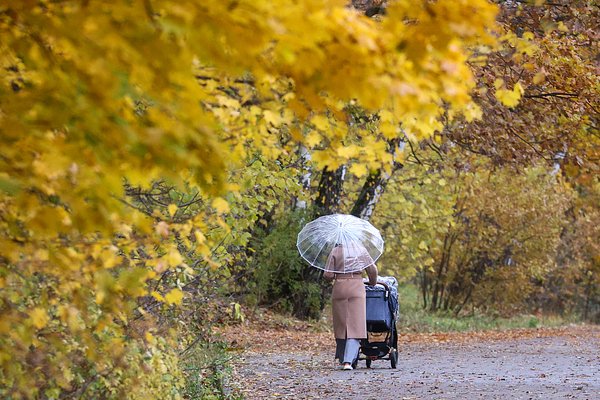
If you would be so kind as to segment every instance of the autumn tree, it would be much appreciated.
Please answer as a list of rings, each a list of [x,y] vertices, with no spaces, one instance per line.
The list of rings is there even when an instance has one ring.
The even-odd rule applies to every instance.
[[[375,221],[383,227],[387,240],[387,255],[383,260],[386,270],[397,276],[416,277],[421,288],[424,307],[433,310],[446,310],[458,313],[467,305],[483,310],[493,310],[508,313],[526,309],[525,304],[535,289],[535,281],[548,275],[553,268],[553,260],[564,223],[562,218],[570,203],[572,192],[552,170],[543,166],[531,167],[519,172],[509,169],[492,168],[490,161],[480,156],[466,158],[459,152],[453,151],[443,160],[431,158],[436,152],[430,151],[420,153],[422,163],[406,164],[402,175],[391,181],[388,193],[380,205],[380,211]]]
[[[525,165],[542,161],[562,174],[578,196],[567,208],[562,220],[571,221],[561,235],[560,253],[555,268],[545,277],[538,277],[534,294],[531,303],[560,312],[567,310],[586,310],[581,304],[598,297],[589,290],[584,294],[584,287],[592,287],[596,274],[592,273],[595,250],[590,245],[595,241],[594,232],[584,228],[574,235],[576,227],[594,213],[593,208],[582,207],[589,193],[593,193],[598,171],[598,148],[600,144],[597,115],[599,106],[597,53],[598,45],[595,22],[598,18],[598,8],[590,1],[524,3],[526,2],[501,2],[500,22],[505,32],[498,49],[487,55],[484,62],[473,58],[472,65],[479,83],[473,95],[487,118],[467,124],[459,122],[446,124],[440,137],[470,152],[488,157],[496,164]],[[581,258],[588,260],[582,264],[573,261]],[[581,253],[582,245],[588,250]],[[578,249],[570,253],[569,248]],[[564,303],[557,298],[565,299]]]
[[[424,155],[414,149],[428,148],[444,159],[457,145],[468,153],[489,158],[495,165],[509,166],[518,174],[519,169],[532,165],[543,165],[564,176],[567,186],[584,198],[560,204],[565,213],[561,220],[573,222],[561,235],[560,256],[555,267],[547,263],[543,274],[524,273],[522,281],[532,297],[525,296],[525,290],[519,294],[533,307],[554,304],[557,310],[584,310],[580,304],[596,303],[597,296],[593,290],[584,291],[583,287],[592,288],[596,279],[593,267],[595,233],[586,229],[574,234],[574,227],[595,213],[592,208],[579,206],[597,182],[599,137],[597,116],[598,104],[598,71],[596,59],[598,44],[595,27],[599,9],[590,1],[561,2],[506,2],[501,3],[499,19],[503,31],[499,46],[491,51],[484,49],[475,53],[469,62],[477,78],[477,86],[472,95],[486,117],[469,123],[458,118],[450,122],[442,117],[443,128],[433,140],[407,141],[412,154],[408,162],[423,165],[427,171],[437,171],[431,161],[438,156]],[[401,172],[407,183],[416,180],[418,187],[410,201],[392,189],[380,206],[381,216],[375,220],[387,227],[387,234],[395,240],[388,247],[395,255],[383,260],[405,265],[407,258],[413,263],[404,269],[394,264],[390,265],[391,270],[410,275],[415,265],[426,271],[437,266],[433,291],[439,293],[429,298],[424,290],[424,302],[435,309],[445,308],[451,301],[439,303],[443,297],[449,297],[444,280],[453,278],[449,270],[442,266],[450,260],[445,250],[432,257],[426,254],[429,246],[449,246],[452,251],[458,238],[451,234],[448,219],[456,210],[444,202],[443,187],[431,194],[422,180],[448,182],[442,170],[439,175],[416,178],[409,168]],[[473,232],[483,233],[486,229],[475,224]],[[469,166],[469,156],[455,162]],[[588,250],[569,253],[568,248],[581,249],[583,245]],[[588,260],[582,265],[569,257]],[[429,213],[433,219],[424,218],[419,212]],[[434,227],[432,223],[437,218],[441,222]],[[400,239],[408,246],[397,246]],[[435,236],[441,233],[445,235],[443,240]],[[460,290],[465,296],[469,291],[464,288]],[[401,212],[407,208],[414,214]],[[500,279],[495,285],[504,287]],[[571,242],[577,237],[578,246]],[[560,297],[566,300],[561,306]],[[399,202],[403,206],[394,208]]]
[[[503,1],[499,18],[504,34],[501,38],[502,45],[483,58],[474,57],[470,62],[479,82],[473,96],[486,118],[470,123],[457,122],[445,124],[443,137],[471,152],[489,157],[497,164],[515,163],[525,164],[539,160],[582,166],[598,170],[598,162],[593,150],[599,145],[597,114],[600,104],[597,57],[598,45],[596,23],[599,11],[592,1],[527,2]]]

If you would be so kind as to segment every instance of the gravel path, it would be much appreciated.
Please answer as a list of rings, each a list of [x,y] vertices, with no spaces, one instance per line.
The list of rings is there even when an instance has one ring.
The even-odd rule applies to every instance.
[[[280,352],[267,353],[245,352],[237,362],[234,375],[237,386],[247,399],[402,399],[600,399],[600,329],[594,328],[591,334],[580,337],[567,335],[563,336],[500,340],[481,340],[441,343],[409,343],[401,345],[398,369],[391,369],[389,361],[381,360],[373,361],[372,368],[367,369],[363,360],[355,371],[343,371],[335,369],[331,353],[305,351],[300,353]]]

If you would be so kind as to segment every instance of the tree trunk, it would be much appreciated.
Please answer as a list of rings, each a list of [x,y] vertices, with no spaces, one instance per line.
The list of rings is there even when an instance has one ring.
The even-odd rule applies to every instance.
[[[589,315],[589,311],[592,294],[592,277],[590,277],[587,283],[585,290],[585,300],[583,314],[583,320],[587,322]]]
[[[299,157],[302,166],[306,169],[306,173],[300,177],[300,181],[304,189],[308,190],[310,187],[312,175],[312,171],[308,164],[311,159],[311,155],[307,148],[303,145],[300,145],[298,152]],[[307,205],[305,201],[294,198],[294,205],[295,209],[306,209]]]
[[[353,207],[350,214],[363,219],[368,220],[371,218],[376,205],[381,197],[389,181],[395,172],[403,167],[403,165],[394,161],[390,173],[386,173],[382,168],[369,174]],[[388,147],[387,151],[391,154],[394,155],[400,143],[400,138],[388,140]]]
[[[314,209],[315,217],[331,214],[335,212],[339,212],[340,200],[343,187],[343,183],[345,178],[346,166],[344,165],[334,171],[330,171],[327,167],[322,171],[322,173],[318,188],[318,194],[314,204]]]
[[[436,272],[435,280],[432,291],[432,295],[430,307],[430,311],[434,311],[439,308],[438,303],[442,302],[441,301],[440,294],[444,270],[445,269],[447,253],[447,246],[449,238],[449,232],[445,236],[442,251],[442,256],[440,261],[438,264],[438,268]]]
[[[356,201],[350,213],[355,216],[366,220],[370,220],[376,205],[380,198],[391,176],[392,175],[382,174],[381,169],[368,176]]]
[[[427,295],[428,293],[427,276],[427,272],[425,268],[422,268],[421,290],[422,294],[423,304],[423,309],[426,309],[428,305],[428,299]]]
[[[454,309],[454,315],[457,316],[470,299],[473,291],[473,286],[470,286],[469,290],[462,303]]]
[[[452,298],[451,292],[449,286],[447,291],[446,289],[446,285],[445,284],[442,288],[442,293],[440,297],[441,297],[442,301],[442,307],[444,311],[448,310],[450,306]]]

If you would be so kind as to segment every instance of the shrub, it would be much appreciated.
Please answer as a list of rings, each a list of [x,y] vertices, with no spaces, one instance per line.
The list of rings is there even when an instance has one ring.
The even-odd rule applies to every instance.
[[[296,246],[297,235],[306,221],[307,212],[298,211],[281,216],[272,230],[268,232],[264,231],[253,240],[253,246],[256,251],[252,266],[253,271],[250,297],[253,297],[258,304],[269,306],[280,312],[288,312],[300,318],[318,318],[324,306],[324,299],[326,292],[326,287],[322,281],[320,271],[306,264],[299,255]]]

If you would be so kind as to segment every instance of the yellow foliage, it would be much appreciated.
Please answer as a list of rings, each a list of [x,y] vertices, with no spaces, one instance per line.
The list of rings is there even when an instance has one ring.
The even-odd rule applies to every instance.
[[[40,329],[45,327],[48,323],[50,318],[49,317],[47,313],[44,309],[40,307],[37,307],[30,311],[29,315],[32,323],[35,328]]]
[[[318,115],[313,117],[310,121],[318,130],[323,131],[327,131],[329,127],[329,123],[327,118],[322,115]]]
[[[511,108],[516,106],[518,104],[521,97],[524,92],[522,85],[518,81],[514,86],[512,90],[508,90],[503,88],[497,88],[496,92],[496,96],[499,101],[506,106]]]
[[[159,293],[155,291],[152,291],[151,294],[151,296],[157,300],[162,302],[165,301],[164,297]]]
[[[368,171],[367,171],[366,167],[362,164],[352,164],[349,169],[349,171],[357,177],[361,177],[366,175]]]
[[[212,206],[220,213],[225,213],[229,211],[229,205],[226,200],[220,197],[216,197],[212,202]]]
[[[320,143],[322,139],[321,135],[317,132],[315,131],[311,131],[305,140],[306,145],[310,147],[314,147]]]
[[[355,145],[349,145],[351,146],[347,146],[339,147],[337,150],[337,154],[342,157],[348,159],[355,157],[359,154],[361,148]]]
[[[167,264],[171,267],[175,267],[183,263],[183,258],[177,249],[172,249],[168,254],[166,257]]]
[[[163,297],[168,304],[177,304],[175,305],[181,304],[181,302],[183,298],[183,292],[179,289],[173,289]]]
[[[533,83],[535,84],[539,84],[544,82],[545,81],[546,75],[544,72],[540,71],[541,72],[536,73],[534,77],[533,78]]]

